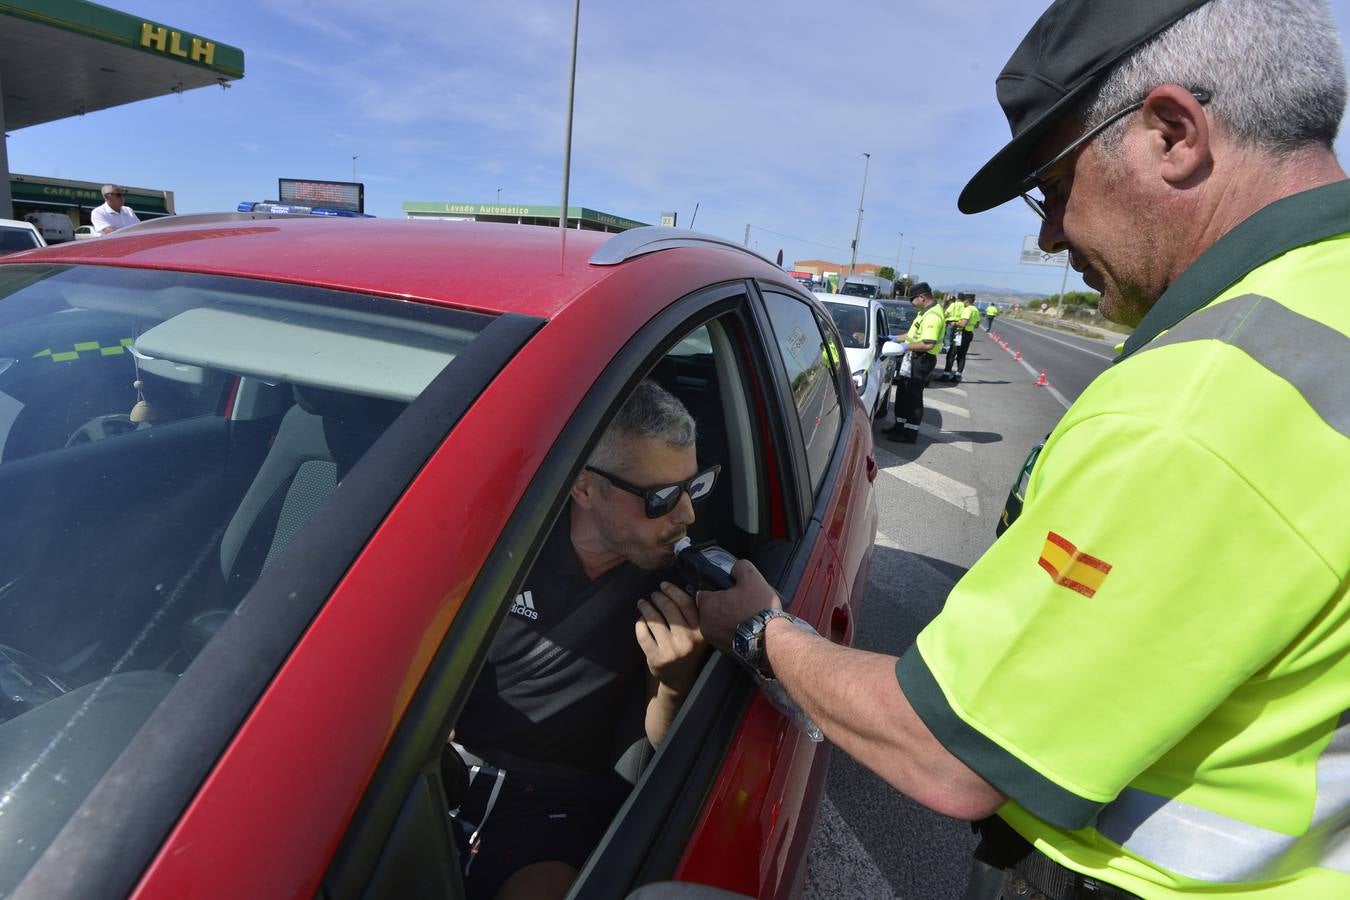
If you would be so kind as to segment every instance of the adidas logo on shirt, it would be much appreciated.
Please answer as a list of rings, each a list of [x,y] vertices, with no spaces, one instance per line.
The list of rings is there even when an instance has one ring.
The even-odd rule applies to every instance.
[[[516,596],[510,611],[511,614],[519,615],[529,619],[538,620],[538,613],[535,608],[533,601],[532,591],[526,591]]]

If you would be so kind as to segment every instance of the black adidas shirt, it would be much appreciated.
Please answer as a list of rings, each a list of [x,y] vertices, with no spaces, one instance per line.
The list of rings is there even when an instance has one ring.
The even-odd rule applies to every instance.
[[[570,506],[562,513],[494,640],[486,662],[455,728],[456,740],[492,762],[494,749],[525,759],[596,772],[608,771],[624,744],[641,736],[646,694],[646,661],[634,633],[637,600],[650,595],[668,574],[644,571],[627,562],[590,581],[570,541]],[[616,733],[620,727],[633,731],[630,736]]]

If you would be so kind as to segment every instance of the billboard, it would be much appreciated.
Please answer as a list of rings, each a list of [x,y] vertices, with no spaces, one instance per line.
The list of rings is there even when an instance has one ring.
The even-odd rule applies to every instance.
[[[278,198],[280,203],[337,209],[364,214],[364,186],[360,183],[279,178]]]

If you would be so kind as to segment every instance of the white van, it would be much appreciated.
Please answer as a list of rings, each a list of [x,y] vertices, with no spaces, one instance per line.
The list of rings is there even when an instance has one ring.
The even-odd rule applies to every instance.
[[[25,215],[23,219],[36,227],[46,242],[51,244],[75,240],[74,227],[69,217],[65,214],[53,212],[33,212]]]

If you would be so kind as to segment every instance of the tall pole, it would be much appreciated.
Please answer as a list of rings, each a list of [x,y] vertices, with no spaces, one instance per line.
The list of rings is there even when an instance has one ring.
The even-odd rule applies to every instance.
[[[565,251],[569,194],[570,155],[571,151],[576,62],[578,41],[580,0],[574,0],[574,16],[572,38],[570,52],[569,81],[565,125],[565,136],[560,216],[560,270],[565,259]]]
[[[750,234],[751,224],[747,223],[745,231],[744,244],[747,248],[750,247]]]
[[[356,154],[351,157],[352,161],[352,182],[355,183],[356,181],[356,162],[358,158]]]
[[[861,221],[863,213],[863,203],[865,196],[865,192],[868,170],[870,163],[870,153],[864,152],[865,162],[864,178],[863,180],[855,229],[855,236],[853,240],[852,251],[849,273],[850,275],[854,274],[857,254],[857,247],[860,236]]]
[[[1065,254],[1066,258],[1062,278],[1058,304],[1062,309],[1068,272],[1070,267],[1070,254],[1066,249]]]
[[[915,248],[912,244],[911,249],[911,254],[910,256],[908,270],[906,274],[912,277],[912,273],[913,261]]]
[[[899,235],[899,243],[897,247],[897,256],[895,266],[895,277],[898,279],[901,273],[899,273],[901,253],[903,245],[903,231]]]
[[[500,187],[496,189],[496,201],[499,206],[500,204],[500,199],[502,187],[501,189]]]

